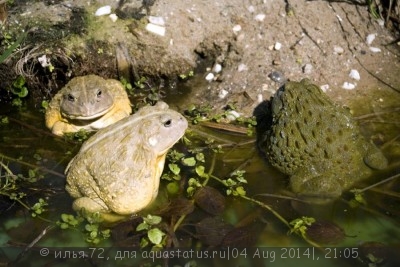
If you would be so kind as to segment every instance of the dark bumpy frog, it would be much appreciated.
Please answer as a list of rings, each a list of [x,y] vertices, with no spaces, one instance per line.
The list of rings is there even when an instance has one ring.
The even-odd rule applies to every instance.
[[[311,84],[309,80],[305,79],[300,82],[289,82],[277,91],[270,103],[270,107],[272,114],[272,124],[261,140],[260,147],[264,151],[269,162],[280,171],[290,176],[290,184],[292,191],[299,195],[328,198],[341,196],[342,190],[348,189],[356,182],[370,176],[372,169],[381,169],[387,167],[387,160],[376,146],[364,138],[361,134],[358,126],[348,110],[333,103],[321,89],[315,85]]]

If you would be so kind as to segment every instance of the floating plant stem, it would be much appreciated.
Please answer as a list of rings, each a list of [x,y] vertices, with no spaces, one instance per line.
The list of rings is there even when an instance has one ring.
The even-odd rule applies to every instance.
[[[382,184],[386,183],[399,177],[400,177],[400,174],[396,174],[396,175],[390,177],[376,183],[366,187],[362,189],[357,190],[357,193],[361,193],[366,191],[372,188]]]

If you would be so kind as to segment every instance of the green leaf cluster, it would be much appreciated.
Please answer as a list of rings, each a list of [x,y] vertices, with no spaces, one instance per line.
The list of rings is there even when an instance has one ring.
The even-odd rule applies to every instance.
[[[315,221],[315,219],[311,217],[301,216],[303,217],[299,218],[293,220],[289,223],[292,227],[289,234],[294,233],[301,235],[303,237],[307,236],[306,235],[307,228],[312,225]]]
[[[143,248],[151,244],[155,247],[161,247],[163,246],[162,242],[165,235],[165,233],[157,227],[155,226],[161,223],[162,219],[160,216],[157,216],[148,214],[147,217],[143,217],[143,222],[138,225],[136,229],[136,231],[147,231],[147,235],[141,239],[140,245],[142,249]]]

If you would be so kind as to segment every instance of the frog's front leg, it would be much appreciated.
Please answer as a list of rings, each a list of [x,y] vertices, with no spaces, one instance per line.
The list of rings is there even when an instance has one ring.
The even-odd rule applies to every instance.
[[[342,187],[336,177],[328,175],[322,175],[312,176],[312,174],[307,174],[305,177],[303,174],[297,173],[290,178],[290,183],[292,191],[297,194],[301,198],[327,200],[331,200],[338,197],[342,194]]]

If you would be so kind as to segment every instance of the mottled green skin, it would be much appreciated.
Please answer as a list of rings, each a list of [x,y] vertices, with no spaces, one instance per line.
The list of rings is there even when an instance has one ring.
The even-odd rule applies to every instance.
[[[387,167],[387,160],[376,146],[364,138],[361,134],[358,126],[348,110],[333,103],[321,89],[306,79],[299,82],[289,82],[275,94],[271,102],[272,124],[263,137],[261,147],[264,151],[269,162],[280,171],[290,176],[290,184],[292,191],[300,195],[320,197],[337,197],[341,195],[342,191],[349,188],[356,182],[370,176],[372,169],[381,169]]]

